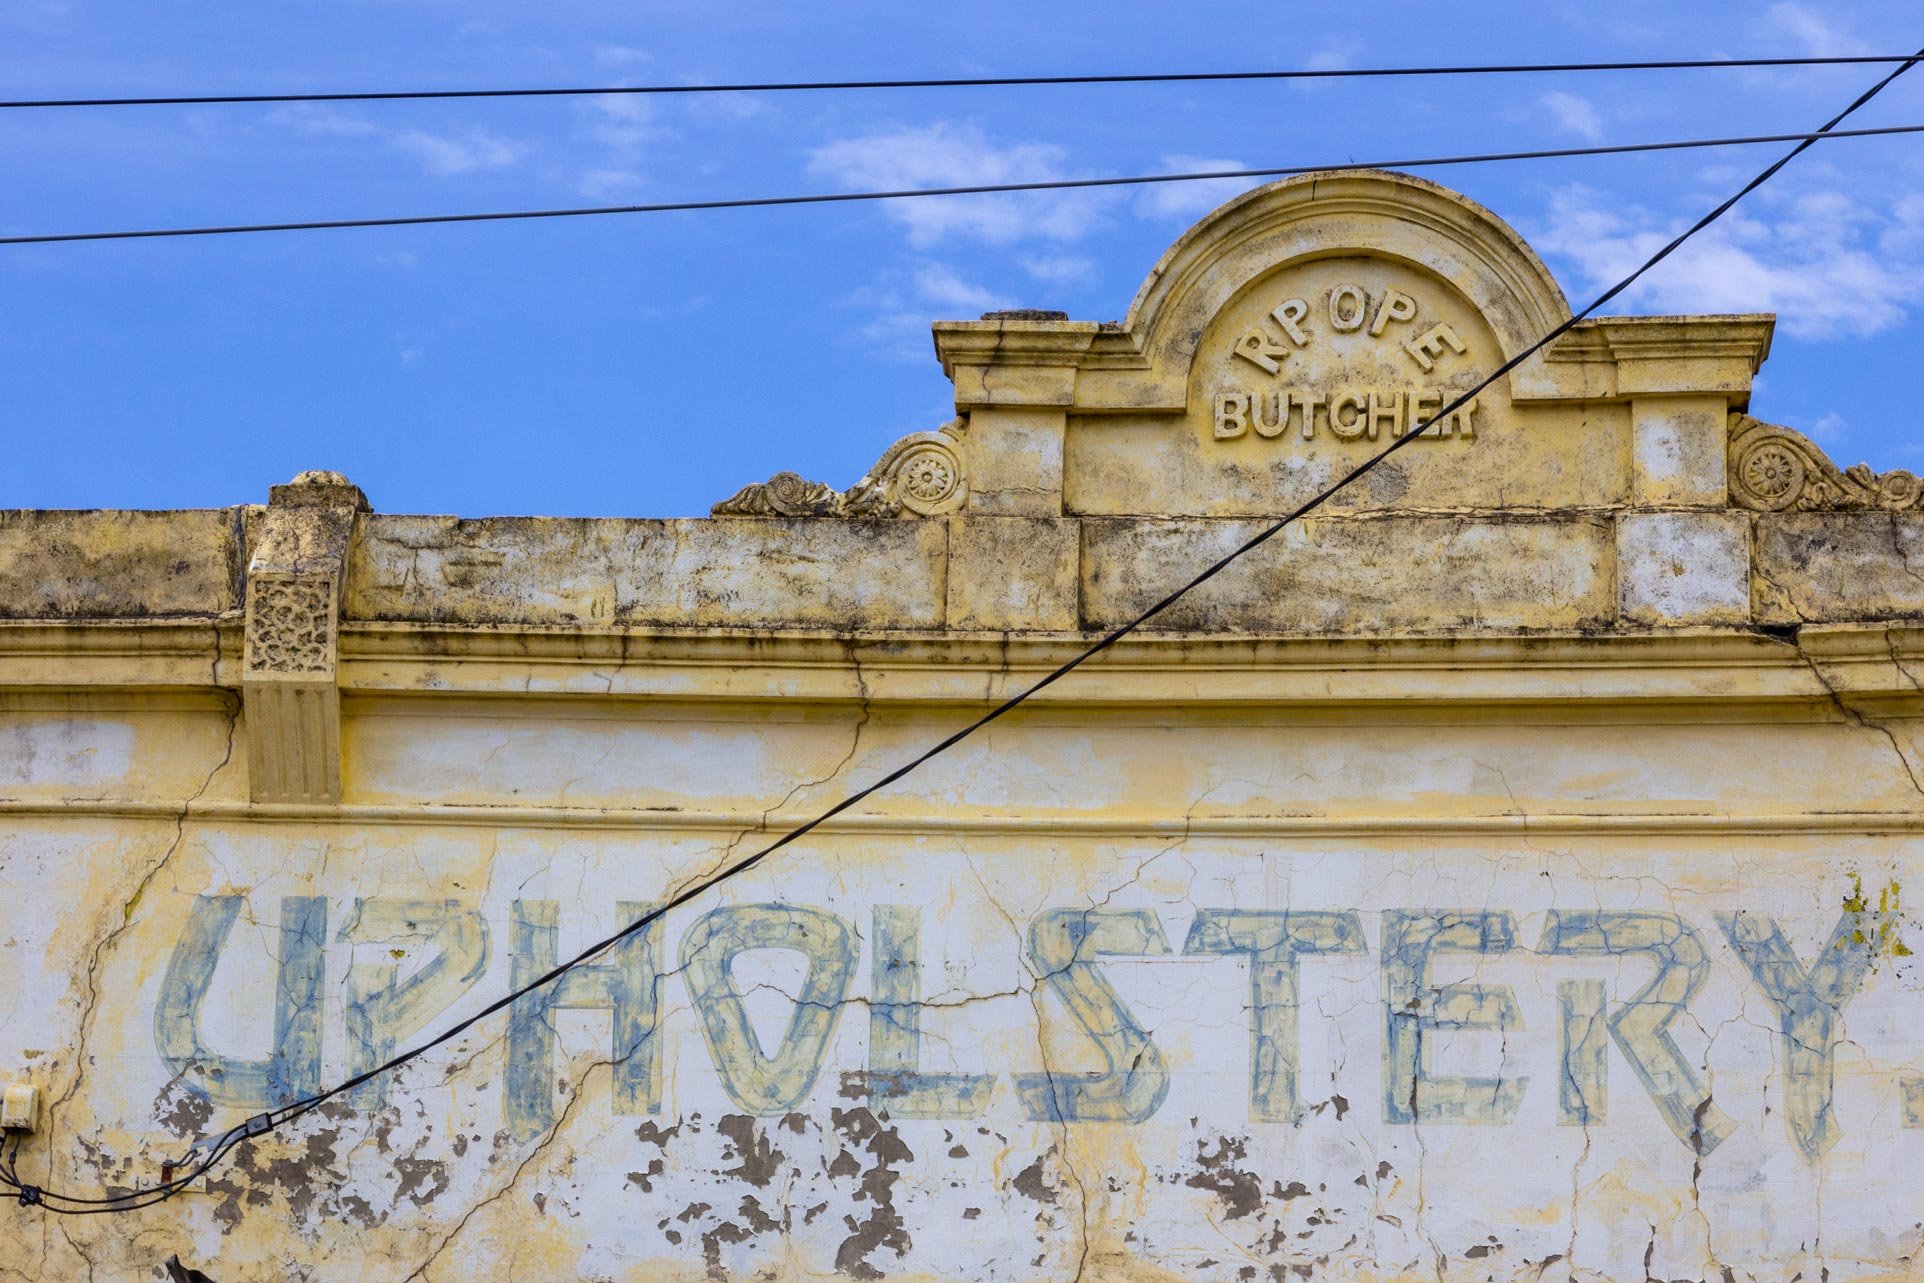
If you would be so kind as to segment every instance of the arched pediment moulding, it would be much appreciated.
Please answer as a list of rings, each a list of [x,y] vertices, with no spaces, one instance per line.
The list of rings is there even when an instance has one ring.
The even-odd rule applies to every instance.
[[[1253,190],[1211,212],[1174,243],[1151,270],[1131,304],[1120,335],[1166,391],[1161,404],[1179,409],[1191,364],[1211,321],[1242,293],[1291,268],[1320,259],[1361,256],[1396,262],[1449,287],[1484,317],[1507,359],[1571,316],[1568,302],[1545,264],[1513,229],[1475,201],[1425,180],[1379,171],[1296,177]],[[1100,356],[1101,336],[1090,355]]]
[[[788,473],[746,488],[713,509],[720,516],[876,516],[1126,514],[1261,515],[1292,494],[1342,475],[1382,433],[1394,436],[1570,319],[1570,304],[1542,260],[1513,228],[1478,203],[1431,181],[1377,170],[1304,175],[1257,188],[1208,213],[1160,256],[1120,322],[1077,321],[1057,312],[1019,310],[933,324],[934,349],[954,386],[956,420],[901,440],[847,492]],[[1449,444],[1419,451],[1349,495],[1339,507],[1594,509],[1622,504],[1723,507],[1727,414],[1747,410],[1752,377],[1769,350],[1772,316],[1590,317],[1498,379],[1451,426]],[[1234,358],[1282,303],[1305,309],[1321,336],[1264,382]],[[1367,342],[1327,310],[1346,286],[1373,310]],[[1243,395],[1242,419],[1214,440],[1211,419]],[[1384,332],[1379,312],[1397,292],[1411,308]],[[1367,433],[1349,430],[1367,401]]]
[[[991,405],[1059,405],[1084,414],[1188,409],[1188,371],[1210,322],[1243,292],[1319,258],[1361,257],[1399,266],[1442,284],[1488,324],[1507,359],[1570,317],[1569,301],[1544,263],[1515,230],[1479,203],[1430,181],[1381,170],[1298,176],[1252,190],[1212,211],[1179,238],[1149,272],[1121,322],[1101,324],[1028,313],[990,313],[980,320],[936,322],[935,349],[956,386],[958,410]],[[1741,409],[1756,367],[1768,350],[1772,317],[1746,316],[1590,318],[1507,376],[1513,400],[1583,400],[1685,390],[1730,393]],[[1674,364],[1679,357],[1695,361],[1687,371]]]

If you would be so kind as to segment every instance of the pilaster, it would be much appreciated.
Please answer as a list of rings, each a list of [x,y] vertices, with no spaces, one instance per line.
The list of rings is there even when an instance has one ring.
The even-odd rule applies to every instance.
[[[339,701],[338,621],[345,564],[357,514],[370,510],[364,494],[338,473],[309,471],[287,485],[273,487],[259,543],[247,569],[243,680],[251,798],[258,802],[337,803],[342,795]]]

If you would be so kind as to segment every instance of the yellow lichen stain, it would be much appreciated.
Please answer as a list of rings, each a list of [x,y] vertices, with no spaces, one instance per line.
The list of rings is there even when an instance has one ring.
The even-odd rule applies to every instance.
[[[1852,892],[1843,900],[1843,910],[1855,920],[1844,943],[1868,949],[1874,962],[1879,957],[1902,958],[1912,956],[1913,951],[1897,934],[1902,919],[1900,883],[1894,880],[1887,883],[1876,895],[1876,908],[1872,909],[1860,874],[1851,873]]]

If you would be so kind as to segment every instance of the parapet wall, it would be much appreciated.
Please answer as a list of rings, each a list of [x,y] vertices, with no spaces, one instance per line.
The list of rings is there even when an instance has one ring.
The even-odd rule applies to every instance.
[[[501,1016],[266,1138],[176,1198],[136,1213],[65,1220],[0,1200],[0,1280],[157,1279],[173,1254],[215,1279],[988,1280],[1886,1279],[1911,1276],[1924,1240],[1906,1173],[1924,1159],[1924,1024],[1905,892],[1924,864],[1924,525],[1916,477],[1837,466],[1750,400],[1771,317],[1596,319],[1479,393],[1475,407],[1015,712]],[[829,807],[1078,653],[1569,316],[1531,250],[1487,210],[1413,178],[1345,174],[1279,183],[1227,204],[1170,249],[1118,324],[1026,314],[935,326],[957,418],[900,440],[847,489],[788,473],[743,488],[704,520],[432,517],[383,513],[343,476],[307,472],[259,504],[212,511],[0,513],[0,989],[0,1080],[33,1082],[43,1103],[17,1154],[21,1180],[88,1195],[150,1186],[194,1142],[381,1063]]]

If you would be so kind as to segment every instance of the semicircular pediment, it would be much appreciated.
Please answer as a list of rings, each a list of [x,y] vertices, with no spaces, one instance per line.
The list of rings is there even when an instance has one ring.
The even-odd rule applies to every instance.
[[[1263,279],[1322,259],[1362,257],[1426,274],[1442,291],[1452,292],[1483,318],[1507,358],[1570,316],[1569,303],[1545,265],[1513,229],[1475,201],[1426,180],[1386,172],[1360,171],[1292,178],[1257,189],[1214,210],[1175,243],[1149,273],[1122,325],[1151,364],[1166,369],[1187,368],[1213,319]],[[1405,323],[1391,316],[1384,327]]]

